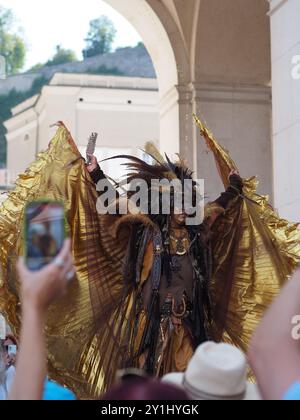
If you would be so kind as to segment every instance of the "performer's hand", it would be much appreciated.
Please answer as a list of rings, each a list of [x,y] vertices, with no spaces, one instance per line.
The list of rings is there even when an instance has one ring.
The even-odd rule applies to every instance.
[[[230,172],[229,179],[230,177],[230,176],[235,175],[241,176],[240,175],[238,170],[233,170]]]
[[[230,172],[229,179],[230,185],[236,189],[239,190],[240,193],[242,193],[244,184],[243,185],[243,180],[237,170],[233,170]]]
[[[75,272],[71,252],[70,240],[68,238],[65,242],[62,250],[54,262],[50,264],[43,269],[37,272],[29,271],[22,258],[19,261],[18,268],[21,284],[21,294],[23,309],[28,310],[28,309],[37,311],[42,314],[45,314],[51,304],[57,299],[63,296],[66,291],[67,286],[71,278],[75,276]]]
[[[91,162],[88,166],[87,164],[87,169],[89,173],[93,172],[98,166],[98,162],[96,157],[93,155],[89,155],[88,157],[89,157]]]

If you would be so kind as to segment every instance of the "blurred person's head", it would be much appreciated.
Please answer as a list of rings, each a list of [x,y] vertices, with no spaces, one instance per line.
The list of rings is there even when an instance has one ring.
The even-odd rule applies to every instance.
[[[187,401],[189,399],[185,391],[174,385],[160,382],[157,380],[149,378],[136,377],[122,382],[114,387],[104,395],[101,399],[105,401],[110,401],[135,400],[133,401],[144,400],[152,401],[159,400],[173,401],[180,400]]]
[[[124,369],[118,370],[116,374],[116,378],[115,385],[119,385],[122,383],[126,383],[129,381],[141,379],[150,379],[150,378],[147,373],[143,370],[138,368],[126,368]]]
[[[257,386],[247,381],[247,371],[248,369],[246,357],[239,349],[231,345],[223,343],[217,344],[210,341],[199,346],[191,360],[185,373],[172,373],[167,375],[162,379],[163,383],[167,383],[179,386],[188,393],[191,399],[196,400],[261,400]]]

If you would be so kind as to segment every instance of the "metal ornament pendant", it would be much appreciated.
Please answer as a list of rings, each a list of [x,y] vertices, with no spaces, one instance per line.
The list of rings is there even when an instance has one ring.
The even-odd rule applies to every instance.
[[[187,254],[188,252],[187,246],[184,246],[189,243],[189,242],[186,236],[184,236],[177,238],[171,235],[170,237],[172,244],[173,249],[178,256],[183,256]]]
[[[176,250],[176,254],[180,256],[182,256],[186,255],[187,251],[182,240],[177,240]]]

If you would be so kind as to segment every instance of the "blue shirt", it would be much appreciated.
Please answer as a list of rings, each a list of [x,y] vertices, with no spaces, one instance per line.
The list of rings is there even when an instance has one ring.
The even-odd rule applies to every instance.
[[[300,401],[300,381],[298,381],[290,387],[284,396],[283,400],[288,401]]]
[[[72,400],[76,400],[76,398],[74,394],[69,390],[52,381],[46,380],[44,388],[44,391],[43,400],[48,401]]]

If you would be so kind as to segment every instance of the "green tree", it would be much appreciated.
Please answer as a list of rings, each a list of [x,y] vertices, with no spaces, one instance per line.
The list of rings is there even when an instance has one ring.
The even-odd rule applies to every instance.
[[[17,34],[14,27],[15,23],[15,19],[11,10],[3,8],[4,7],[0,6],[0,54],[5,58],[6,62],[6,71],[8,75],[15,74],[23,68],[25,62],[26,52],[25,42],[22,38],[18,32]]]
[[[83,51],[83,57],[87,58],[107,53],[111,51],[112,47],[117,31],[112,21],[106,16],[101,16],[101,17],[90,22],[90,27],[86,40],[85,38],[86,47]]]
[[[43,67],[44,69],[45,64],[39,63],[36,64],[31,68],[27,71],[30,72],[35,72],[42,69]]]
[[[48,61],[45,65],[47,66],[51,66],[73,62],[78,60],[74,51],[67,49],[62,48],[59,44],[56,48],[56,52],[52,59]]]

